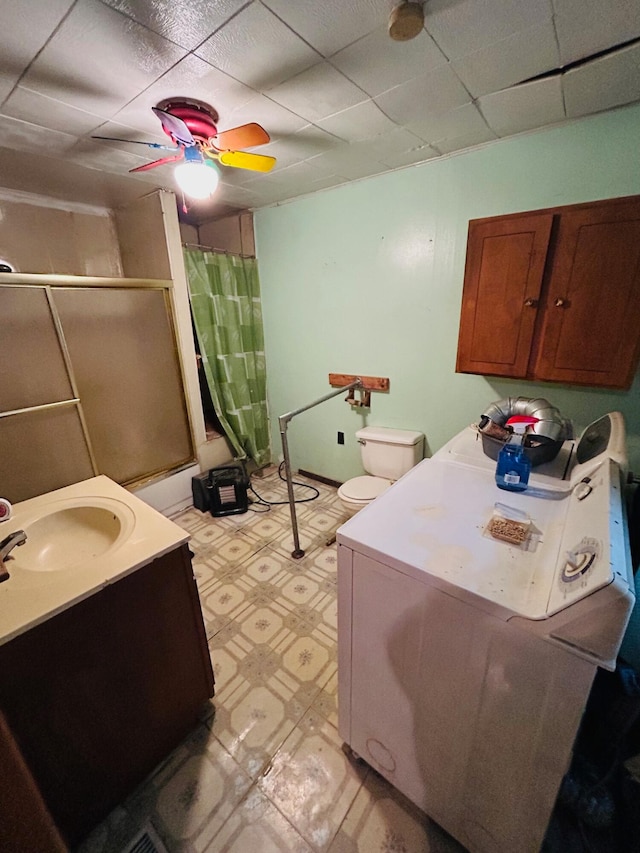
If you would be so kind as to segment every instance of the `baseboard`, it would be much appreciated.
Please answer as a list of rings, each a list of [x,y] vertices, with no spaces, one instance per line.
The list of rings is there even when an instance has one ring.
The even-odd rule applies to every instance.
[[[344,484],[340,481],[337,481],[302,469],[298,469],[299,474],[308,478],[333,487],[338,488]]]

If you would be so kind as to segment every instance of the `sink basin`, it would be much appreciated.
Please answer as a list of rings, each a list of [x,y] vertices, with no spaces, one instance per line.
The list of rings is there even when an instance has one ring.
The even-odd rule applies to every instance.
[[[129,507],[119,501],[106,498],[96,498],[88,502],[74,500],[57,502],[43,509],[38,516],[22,527],[28,536],[25,544],[14,549],[8,566],[35,572],[53,572],[68,569],[82,564],[89,565],[94,560],[116,549],[128,536],[134,525],[134,517]]]

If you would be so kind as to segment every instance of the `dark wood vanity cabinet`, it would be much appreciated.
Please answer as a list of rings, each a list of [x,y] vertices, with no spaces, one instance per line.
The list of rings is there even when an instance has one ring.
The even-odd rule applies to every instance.
[[[636,196],[470,221],[456,371],[498,376],[625,389],[631,385],[640,357],[640,196]]]
[[[70,846],[77,843],[141,782],[156,765],[197,725],[204,703],[213,693],[213,675],[188,546],[183,545],[0,647],[0,708],[57,828]]]

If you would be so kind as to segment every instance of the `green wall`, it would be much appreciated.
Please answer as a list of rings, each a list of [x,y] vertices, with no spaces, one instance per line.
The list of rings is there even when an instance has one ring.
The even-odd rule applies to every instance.
[[[370,411],[351,410],[341,395],[293,419],[288,434],[293,466],[341,481],[362,473],[355,431],[366,424],[424,431],[431,452],[480,415],[488,403],[512,395],[547,398],[579,429],[607,411],[619,410],[626,416],[631,464],[640,471],[640,377],[626,393],[454,373],[468,221],[473,218],[640,193],[640,107],[636,106],[496,143],[461,154],[365,180],[255,213],[255,224],[264,311],[269,400],[274,458],[282,458],[278,416],[330,392],[329,372],[390,377],[390,393],[373,393]],[[337,445],[336,431],[345,432],[345,446]]]

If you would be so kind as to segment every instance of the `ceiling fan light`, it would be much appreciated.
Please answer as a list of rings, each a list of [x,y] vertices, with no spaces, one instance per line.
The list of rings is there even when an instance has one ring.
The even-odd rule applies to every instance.
[[[175,168],[175,177],[179,187],[186,196],[197,199],[205,199],[214,194],[219,182],[219,173],[213,163],[187,161],[180,164]]]

